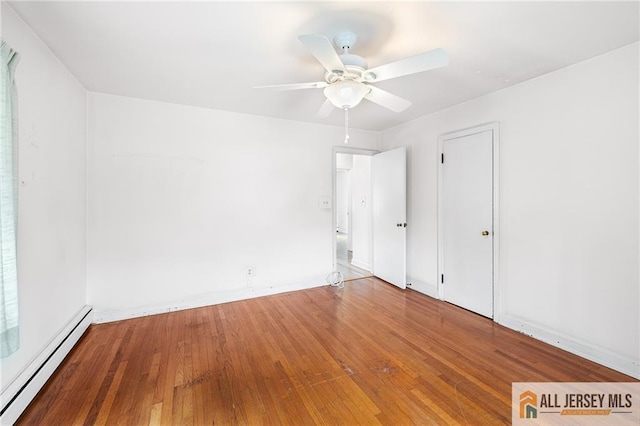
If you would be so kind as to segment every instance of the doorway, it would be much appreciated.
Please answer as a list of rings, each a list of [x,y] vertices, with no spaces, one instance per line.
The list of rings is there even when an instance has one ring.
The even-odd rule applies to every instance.
[[[334,270],[339,271],[345,280],[350,280],[372,276],[372,235],[371,172],[371,160],[373,152],[368,151],[350,150],[346,152],[334,152],[334,225]]]
[[[404,146],[382,152],[355,148],[333,147],[333,217],[331,230],[333,237],[333,270],[342,273],[345,280],[375,276],[403,289],[406,288],[406,165],[407,150]]]
[[[438,188],[438,246],[439,275],[438,285],[440,298],[456,305],[493,319],[497,302],[496,279],[498,268],[498,168],[498,122],[485,125],[443,135],[439,140],[440,162]]]

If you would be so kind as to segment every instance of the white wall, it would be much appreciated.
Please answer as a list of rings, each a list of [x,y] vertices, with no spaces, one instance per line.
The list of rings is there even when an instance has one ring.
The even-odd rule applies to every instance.
[[[18,255],[20,327],[20,350],[8,357],[0,360],[2,390],[22,371],[85,304],[86,252],[86,91],[6,3],[2,2],[2,37],[22,57],[15,72],[18,91],[20,136],[19,146],[19,204]]]
[[[203,304],[249,296],[246,272],[248,266],[257,268],[252,288],[262,288],[290,284],[303,288],[325,284],[325,276],[332,271],[332,210],[319,208],[319,196],[332,196],[332,146],[343,142],[340,128],[92,93],[89,98],[88,302],[96,308],[96,318],[110,319],[148,312],[158,312],[179,305]],[[353,130],[350,141],[354,146],[375,147],[378,141],[378,133]]]
[[[403,145],[409,146],[408,278],[425,291],[434,291],[437,280],[437,137],[444,133],[492,121],[499,121],[501,126],[500,167],[500,255],[499,288],[501,300],[497,319],[510,326],[640,377],[639,228],[639,172],[638,43],[483,97],[421,118],[383,133],[381,144],[387,148]]]
[[[372,271],[372,208],[371,201],[372,197],[371,176],[371,171],[372,157],[361,155],[353,155],[353,166],[351,171],[352,181],[352,229],[353,253],[352,264],[368,271]]]

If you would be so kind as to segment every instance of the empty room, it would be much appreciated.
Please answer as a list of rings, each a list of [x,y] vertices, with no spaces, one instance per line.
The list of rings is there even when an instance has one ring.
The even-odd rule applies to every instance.
[[[2,100],[0,182],[0,425],[349,424],[515,424],[640,424],[640,3],[636,1],[407,1],[1,1]]]

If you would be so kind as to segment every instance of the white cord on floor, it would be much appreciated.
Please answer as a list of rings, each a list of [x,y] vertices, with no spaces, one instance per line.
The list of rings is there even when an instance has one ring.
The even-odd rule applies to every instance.
[[[332,286],[340,288],[344,288],[344,279],[342,273],[338,271],[335,271],[331,273],[326,277],[327,284],[328,283]]]

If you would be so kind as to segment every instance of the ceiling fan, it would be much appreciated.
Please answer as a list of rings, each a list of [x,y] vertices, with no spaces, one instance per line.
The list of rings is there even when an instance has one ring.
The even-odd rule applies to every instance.
[[[448,55],[444,49],[439,48],[369,69],[366,60],[360,56],[350,53],[350,49],[354,46],[358,36],[351,32],[341,32],[334,39],[335,44],[343,53],[338,54],[327,37],[314,34],[298,36],[299,39],[326,70],[323,81],[304,83],[262,86],[259,88],[271,88],[281,90],[290,90],[322,88],[327,99],[317,113],[315,117],[322,118],[327,117],[335,107],[346,110],[355,107],[365,98],[373,102],[396,112],[401,112],[411,105],[410,101],[376,87],[374,83],[442,67],[448,65]]]

